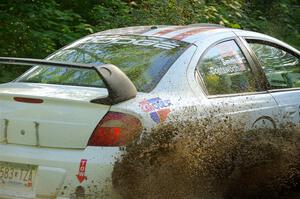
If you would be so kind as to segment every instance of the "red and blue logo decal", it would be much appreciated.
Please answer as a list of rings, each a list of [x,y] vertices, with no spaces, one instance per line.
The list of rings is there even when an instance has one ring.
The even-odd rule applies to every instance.
[[[169,107],[173,104],[171,104],[170,100],[162,100],[161,98],[157,97],[156,98],[146,99],[139,103],[140,106],[143,111],[149,113],[152,120],[158,124],[165,121],[167,119],[168,115],[171,111],[171,110]]]

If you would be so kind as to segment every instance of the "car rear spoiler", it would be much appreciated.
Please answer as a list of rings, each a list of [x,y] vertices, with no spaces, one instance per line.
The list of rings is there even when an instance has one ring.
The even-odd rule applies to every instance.
[[[135,97],[137,92],[136,88],[132,82],[119,68],[114,65],[110,64],[95,65],[91,64],[84,64],[65,62],[61,62],[48,60],[34,59],[26,58],[4,57],[0,57],[0,63],[4,64],[19,65],[27,65],[31,66],[36,65],[54,66],[58,67],[79,68],[85,68],[94,69],[102,79],[105,85],[108,90],[108,96],[103,98],[97,98],[90,101],[93,103],[111,105],[115,104],[131,99]]]

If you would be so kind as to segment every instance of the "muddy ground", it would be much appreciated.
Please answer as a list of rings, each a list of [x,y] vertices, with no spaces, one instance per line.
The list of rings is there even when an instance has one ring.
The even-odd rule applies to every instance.
[[[202,123],[194,122],[179,122],[166,124],[153,129],[151,133],[144,134],[143,139],[139,139],[127,147],[122,157],[115,165],[113,175],[113,185],[125,199],[149,198],[153,199],[168,198],[185,198],[189,199],[200,198],[209,199],[222,198],[226,199],[245,198],[300,198],[299,184],[300,180],[300,129],[292,126],[286,126],[276,130],[264,129],[259,129],[246,132],[232,126],[230,121],[223,123]]]

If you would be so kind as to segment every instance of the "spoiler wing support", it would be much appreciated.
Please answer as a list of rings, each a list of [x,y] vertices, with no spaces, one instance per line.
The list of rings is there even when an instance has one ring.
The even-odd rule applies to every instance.
[[[132,82],[127,76],[126,74],[122,72],[119,68],[114,65],[110,64],[95,65],[89,64],[81,64],[77,63],[63,62],[48,60],[34,59],[26,58],[4,57],[0,57],[0,63],[4,64],[19,65],[29,65],[27,66],[40,65],[51,66],[73,68],[85,68],[94,69],[102,79],[105,85],[108,90],[108,96],[103,98],[99,98],[91,100],[91,103],[110,105],[116,104],[133,98],[136,96],[137,92],[136,88]]]

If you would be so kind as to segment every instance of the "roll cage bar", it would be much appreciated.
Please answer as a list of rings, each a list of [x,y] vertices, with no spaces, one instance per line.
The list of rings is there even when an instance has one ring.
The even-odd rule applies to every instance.
[[[112,64],[92,65],[94,64],[82,64],[76,63],[55,61],[49,60],[34,59],[28,58],[4,57],[0,57],[0,63],[4,64],[19,65],[27,65],[31,66],[36,65],[52,66],[70,68],[83,68],[94,69],[97,73],[102,79],[105,85],[108,90],[108,97],[98,98],[91,100],[92,103],[111,105],[119,103],[133,98],[136,96],[137,92],[136,88],[132,82],[125,73],[121,71],[118,67]]]

